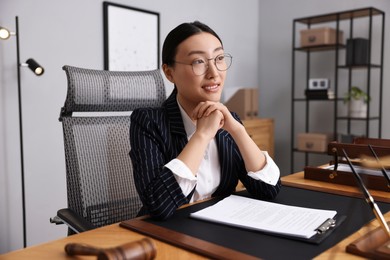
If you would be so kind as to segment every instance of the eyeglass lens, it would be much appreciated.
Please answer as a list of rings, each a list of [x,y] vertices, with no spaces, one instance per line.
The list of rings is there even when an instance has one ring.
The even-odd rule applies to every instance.
[[[232,56],[228,54],[222,54],[224,55],[219,55],[213,59],[216,67],[219,71],[226,71],[231,66],[232,60]],[[193,63],[192,65],[194,74],[198,75],[202,75],[206,73],[209,67],[209,65],[207,61],[199,63]]]

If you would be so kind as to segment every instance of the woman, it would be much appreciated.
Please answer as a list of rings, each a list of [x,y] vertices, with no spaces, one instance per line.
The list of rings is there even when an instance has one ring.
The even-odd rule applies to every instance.
[[[130,142],[132,148],[130,154],[133,163],[135,184],[143,204],[139,215],[148,214],[156,218],[165,219],[171,216],[177,208],[184,204],[216,196],[227,196],[233,193],[239,179],[252,196],[259,199],[273,199],[278,193],[281,187],[279,169],[267,152],[261,151],[249,136],[236,114],[230,112],[220,101],[227,69],[231,66],[231,56],[224,51],[222,42],[217,34],[206,25],[197,21],[192,23],[183,23],[169,33],[163,45],[162,56],[162,68],[167,79],[173,83],[175,87],[172,93],[160,108],[146,108],[135,110],[131,116]]]

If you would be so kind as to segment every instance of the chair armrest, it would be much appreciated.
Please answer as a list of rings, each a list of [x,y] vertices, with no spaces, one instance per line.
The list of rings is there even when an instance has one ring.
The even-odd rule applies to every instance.
[[[79,233],[96,228],[94,225],[87,221],[82,217],[72,210],[67,208],[65,208],[57,211],[57,217],[61,219],[68,227],[74,231],[74,232]]]

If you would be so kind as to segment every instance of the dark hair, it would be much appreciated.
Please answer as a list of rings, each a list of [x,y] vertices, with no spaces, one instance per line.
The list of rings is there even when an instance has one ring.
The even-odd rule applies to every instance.
[[[220,37],[208,26],[198,21],[195,21],[191,23],[183,23],[178,26],[171,31],[167,36],[164,42],[162,50],[162,63],[171,66],[174,64],[174,58],[177,52],[178,45],[191,36],[198,34],[202,32],[206,32],[211,34],[217,38],[222,44]]]

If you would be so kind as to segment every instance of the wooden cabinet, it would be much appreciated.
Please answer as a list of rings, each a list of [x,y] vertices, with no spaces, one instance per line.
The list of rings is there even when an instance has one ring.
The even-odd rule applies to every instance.
[[[252,119],[242,120],[244,126],[249,135],[254,141],[257,145],[262,151],[267,151],[270,156],[274,159],[274,119],[270,118],[256,118]],[[246,189],[240,181],[236,187],[236,191]]]
[[[248,133],[261,150],[267,151],[272,158],[274,158],[274,120],[271,118],[257,118],[253,119],[243,120],[242,121]]]

